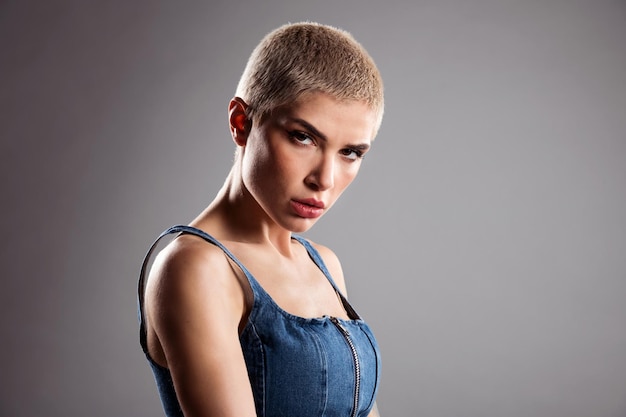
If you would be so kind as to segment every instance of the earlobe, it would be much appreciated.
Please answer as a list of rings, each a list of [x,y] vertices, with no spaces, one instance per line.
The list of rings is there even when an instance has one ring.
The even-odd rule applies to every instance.
[[[229,104],[229,122],[231,134],[235,143],[239,146],[245,146],[251,125],[250,121],[246,113],[247,105],[244,100],[238,97],[234,97]]]

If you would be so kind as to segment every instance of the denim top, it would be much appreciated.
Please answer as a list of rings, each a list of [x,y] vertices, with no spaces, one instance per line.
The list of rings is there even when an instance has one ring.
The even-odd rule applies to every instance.
[[[164,236],[174,233],[186,233],[198,236],[222,249],[243,271],[252,289],[254,300],[247,323],[239,337],[253,393],[257,417],[366,417],[374,405],[380,373],[380,354],[375,338],[366,323],[362,320],[337,288],[319,254],[304,238],[296,235],[292,237],[304,246],[312,260],[325,275],[339,296],[350,319],[346,320],[327,316],[319,318],[305,318],[293,315],[280,308],[258,282],[227,248],[211,236],[200,230],[189,226],[175,226],[162,233],[149,250],[144,260],[139,281],[139,301],[140,339],[142,348],[152,369],[165,412],[168,417],[183,416],[169,370],[156,363],[148,354],[143,314],[145,276],[149,259],[159,242]]]

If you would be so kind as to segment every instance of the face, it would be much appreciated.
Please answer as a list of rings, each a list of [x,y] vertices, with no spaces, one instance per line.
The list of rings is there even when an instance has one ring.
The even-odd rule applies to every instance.
[[[370,149],[375,127],[375,114],[366,103],[353,101],[342,102],[322,93],[308,94],[292,105],[275,111],[259,125],[252,128],[242,149],[242,174],[244,185],[259,206],[264,216],[285,229],[295,232],[305,232],[329,209],[357,175],[364,155]]]

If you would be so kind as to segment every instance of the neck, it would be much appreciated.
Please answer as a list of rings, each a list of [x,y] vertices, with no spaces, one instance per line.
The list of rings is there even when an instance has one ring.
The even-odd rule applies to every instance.
[[[291,254],[292,247],[291,236],[291,231],[284,228],[274,222],[259,205],[255,199],[250,193],[244,183],[241,173],[241,164],[236,160],[219,192],[211,203],[191,224],[214,235],[218,240],[262,244],[266,244],[274,247],[283,254]]]

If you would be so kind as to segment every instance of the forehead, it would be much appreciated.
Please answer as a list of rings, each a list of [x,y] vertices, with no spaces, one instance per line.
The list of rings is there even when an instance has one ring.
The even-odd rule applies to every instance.
[[[276,110],[276,121],[282,124],[287,123],[297,123],[304,121],[326,136],[350,139],[354,141],[366,141],[371,142],[375,137],[376,113],[365,101],[339,100],[327,94],[316,92],[301,95],[297,100]]]

